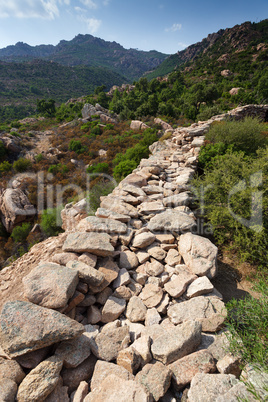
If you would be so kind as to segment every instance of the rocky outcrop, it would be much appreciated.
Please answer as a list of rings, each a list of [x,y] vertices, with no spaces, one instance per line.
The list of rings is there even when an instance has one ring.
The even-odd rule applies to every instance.
[[[0,302],[0,354],[0,388],[6,398],[35,401],[71,400],[78,401],[151,401],[179,399],[179,393],[188,387],[188,401],[219,401],[241,395],[247,397],[247,391],[240,380],[239,359],[228,353],[228,341],[223,328],[226,311],[221,295],[214,287],[212,282],[217,273],[217,248],[206,238],[197,233],[198,224],[191,201],[190,182],[196,168],[198,154],[206,133],[213,121],[225,118],[219,116],[206,122],[194,124],[190,127],[173,130],[173,137],[153,146],[150,158],[142,161],[137,169],[120,183],[111,194],[101,199],[101,206],[94,217],[85,217],[85,202],[65,208],[66,223],[68,218],[67,232],[36,245],[20,259],[0,272],[1,297]]]
[[[83,119],[87,120],[91,120],[92,116],[99,116],[102,123],[106,124],[109,123],[115,124],[117,121],[117,115],[113,114],[108,110],[99,105],[98,103],[94,106],[90,104],[86,103],[83,108],[82,111],[82,115]]]
[[[7,232],[11,233],[14,227],[20,223],[26,221],[32,220],[36,214],[36,210],[33,205],[31,205],[27,197],[23,191],[18,188],[16,189],[6,188],[8,189],[4,190],[0,196],[0,213],[2,222]]]

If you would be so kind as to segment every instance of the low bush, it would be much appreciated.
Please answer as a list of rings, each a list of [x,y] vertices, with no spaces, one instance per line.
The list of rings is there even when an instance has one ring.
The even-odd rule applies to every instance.
[[[260,278],[256,290],[260,291],[261,295],[259,299],[249,296],[241,300],[234,299],[227,303],[228,316],[227,317],[227,326],[230,333],[229,339],[230,343],[230,350],[232,353],[241,355],[243,365],[249,363],[259,365],[264,371],[268,372],[268,297],[267,279]]]
[[[138,163],[133,160],[122,160],[114,169],[113,174],[116,180],[120,181],[121,180],[128,175],[137,167]]]
[[[267,238],[268,240],[268,196],[267,192],[268,178],[268,147],[258,151],[256,156],[247,156],[241,152],[235,152],[228,150],[226,154],[214,158],[213,162],[213,166],[205,167],[203,175],[194,179],[192,183],[197,202],[202,212],[209,223],[213,228],[214,237],[219,245],[225,245],[231,250],[237,253],[242,260],[253,262],[264,269],[267,265],[268,255]]]
[[[23,225],[14,227],[14,228],[11,234],[11,238],[15,241],[13,242],[22,242],[26,241],[26,239],[31,229],[31,224],[26,222],[21,224]]]
[[[62,232],[61,225],[61,223],[60,208],[49,208],[51,209],[44,210],[41,214],[41,221],[40,225],[44,233],[48,236],[55,236]]]
[[[268,145],[268,135],[267,126],[265,123],[261,123],[257,118],[247,117],[242,121],[227,121],[217,122],[212,125],[209,131],[206,135],[207,140],[214,144],[220,142],[226,145],[233,145],[235,150],[242,151],[249,155],[256,153],[258,148],[262,148]]]
[[[0,172],[2,173],[10,171],[12,167],[12,164],[7,161],[2,161],[4,162],[0,163]]]
[[[33,163],[29,160],[25,158],[19,158],[18,160],[13,163],[13,167],[15,171],[20,173],[23,172],[24,172],[31,168],[32,164]]]
[[[108,173],[109,169],[109,164],[105,162],[101,162],[96,165],[90,166],[87,169],[87,173]]]

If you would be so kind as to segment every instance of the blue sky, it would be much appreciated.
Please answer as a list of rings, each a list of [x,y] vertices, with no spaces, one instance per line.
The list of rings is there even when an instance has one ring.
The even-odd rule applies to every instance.
[[[223,1],[213,0],[85,0],[0,0],[0,48],[22,41],[31,45],[46,44],[56,45],[61,39],[70,40],[80,33],[84,34],[88,33],[108,41],[116,41],[126,48],[137,48],[141,50],[157,50],[167,54],[171,54],[201,40],[210,33],[216,32],[220,29],[230,27],[247,21],[258,22],[268,17],[268,0],[227,0]]]

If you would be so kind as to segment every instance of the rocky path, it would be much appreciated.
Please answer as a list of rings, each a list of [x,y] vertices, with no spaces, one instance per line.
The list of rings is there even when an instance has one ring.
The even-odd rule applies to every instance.
[[[1,303],[0,332],[0,393],[4,401],[76,401],[176,401],[181,400],[192,402],[236,401],[238,397],[253,400],[242,381],[238,357],[228,354],[228,342],[224,328],[226,312],[222,296],[212,283],[217,274],[217,248],[208,239],[197,234],[198,222],[192,209],[193,201],[189,182],[195,171],[200,147],[204,141],[204,135],[213,121],[225,117],[219,116],[210,121],[174,130],[172,139],[154,144],[151,148],[152,156],[147,160],[142,160],[139,167],[130,175],[107,197],[103,197],[96,216],[85,216],[85,201],[63,210],[65,233],[35,246],[20,259],[0,272]],[[249,379],[256,374],[248,369],[241,374]]]

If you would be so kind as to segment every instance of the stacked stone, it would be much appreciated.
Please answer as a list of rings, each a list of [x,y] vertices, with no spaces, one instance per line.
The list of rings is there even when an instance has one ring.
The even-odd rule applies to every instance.
[[[7,301],[2,310],[0,321],[0,344],[2,348],[0,362],[0,392],[4,401],[75,401],[174,401],[179,399],[183,391],[189,402],[232,400],[238,397],[251,397],[240,380],[239,359],[229,354],[226,349],[228,343],[225,331],[215,334],[223,328],[226,312],[222,297],[211,283],[217,272],[217,247],[206,238],[196,234],[197,221],[194,212],[190,181],[196,168],[198,154],[211,121],[174,130],[172,139],[151,146],[152,156],[147,160],[142,160],[138,168],[118,185],[110,195],[101,199],[101,205],[94,216],[84,217],[83,210],[85,203],[81,202],[63,213],[66,236],[61,250],[51,256],[50,261],[42,261],[23,279],[24,300]]]

